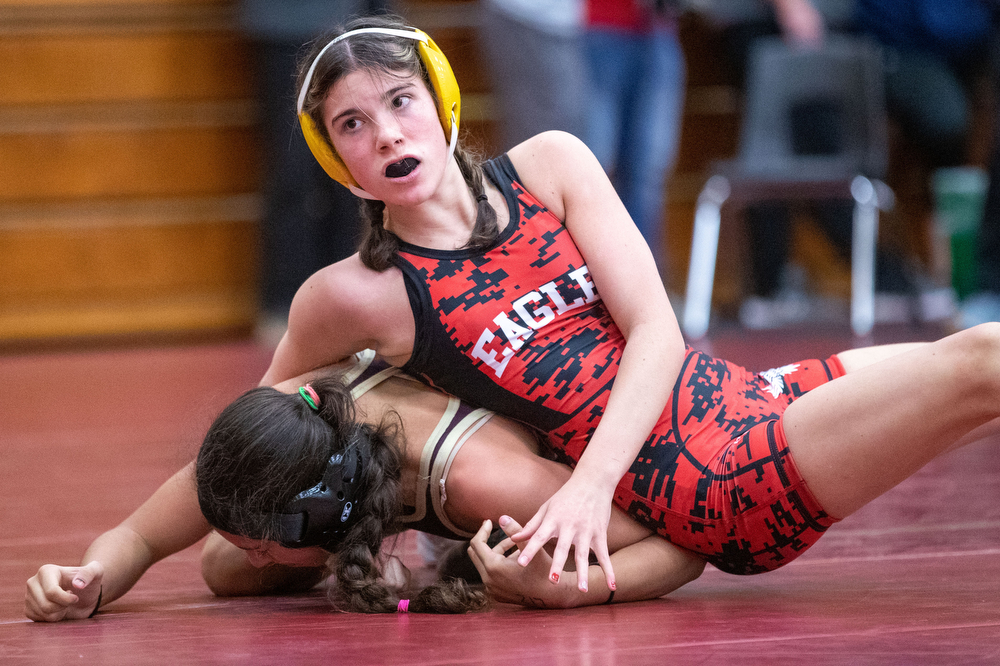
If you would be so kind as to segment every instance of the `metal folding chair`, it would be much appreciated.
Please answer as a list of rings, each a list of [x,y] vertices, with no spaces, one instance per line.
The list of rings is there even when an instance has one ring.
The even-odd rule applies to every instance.
[[[891,208],[893,193],[881,180],[887,164],[887,131],[881,58],[876,46],[865,39],[835,34],[818,50],[793,49],[778,38],[759,39],[751,53],[747,78],[747,99],[737,158],[716,164],[697,201],[682,329],[691,340],[703,337],[708,329],[723,205],[735,211],[755,201],[845,199],[854,201],[851,271],[851,325],[856,335],[867,335],[874,325],[875,254],[879,209]],[[801,131],[803,118],[821,128],[814,133]],[[792,131],[798,115],[799,131]]]

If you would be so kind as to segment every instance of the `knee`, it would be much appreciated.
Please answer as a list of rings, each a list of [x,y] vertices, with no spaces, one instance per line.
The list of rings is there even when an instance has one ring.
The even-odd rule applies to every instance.
[[[960,338],[964,347],[974,354],[983,354],[990,358],[1000,350],[1000,322],[988,322],[968,328],[954,335],[956,338]]]
[[[952,336],[957,352],[955,371],[967,378],[977,391],[986,390],[990,396],[1000,394],[1000,322],[988,322],[962,331]]]

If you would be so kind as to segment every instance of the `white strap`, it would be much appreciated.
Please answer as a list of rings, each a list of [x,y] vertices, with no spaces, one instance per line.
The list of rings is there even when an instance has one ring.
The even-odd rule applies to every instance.
[[[321,57],[331,46],[348,37],[361,34],[380,34],[408,38],[427,43],[427,37],[413,30],[403,30],[387,28],[363,28],[347,32],[335,38],[323,47],[312,62],[301,87],[297,101],[297,112],[302,113],[305,98],[315,70]]]

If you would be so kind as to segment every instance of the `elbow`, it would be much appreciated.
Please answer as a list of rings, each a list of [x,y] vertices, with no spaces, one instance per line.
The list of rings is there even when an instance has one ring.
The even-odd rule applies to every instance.
[[[706,561],[698,557],[691,553],[683,552],[684,560],[676,570],[668,590],[665,590],[661,596],[671,593],[689,583],[700,577],[706,566]]]
[[[209,552],[208,546],[203,551],[201,561],[201,570],[203,579],[210,591],[217,596],[221,597],[236,596],[236,592],[219,570],[219,563],[218,558]]]
[[[241,577],[235,574],[247,567],[244,554],[216,534],[214,532],[206,542],[202,552],[201,561],[201,570],[203,579],[210,590],[217,596],[224,597],[247,595],[246,587]]]
[[[706,566],[706,561],[698,557],[691,555],[685,571],[685,577],[684,584],[690,583],[700,577]]]

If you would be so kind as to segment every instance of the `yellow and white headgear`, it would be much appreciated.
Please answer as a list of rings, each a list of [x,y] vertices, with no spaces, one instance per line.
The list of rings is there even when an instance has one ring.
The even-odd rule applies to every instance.
[[[323,47],[312,62],[304,78],[297,100],[297,112],[303,134],[312,153],[329,176],[359,196],[371,199],[371,195],[360,188],[342,160],[337,156],[324,138],[311,117],[302,110],[314,72],[321,57],[333,45],[343,40],[359,34],[382,34],[416,40],[418,53],[426,69],[438,103],[438,115],[445,133],[449,137],[449,159],[454,152],[457,142],[460,113],[460,91],[451,66],[441,50],[427,34],[415,28],[405,30],[373,27],[349,31],[335,38]]]

